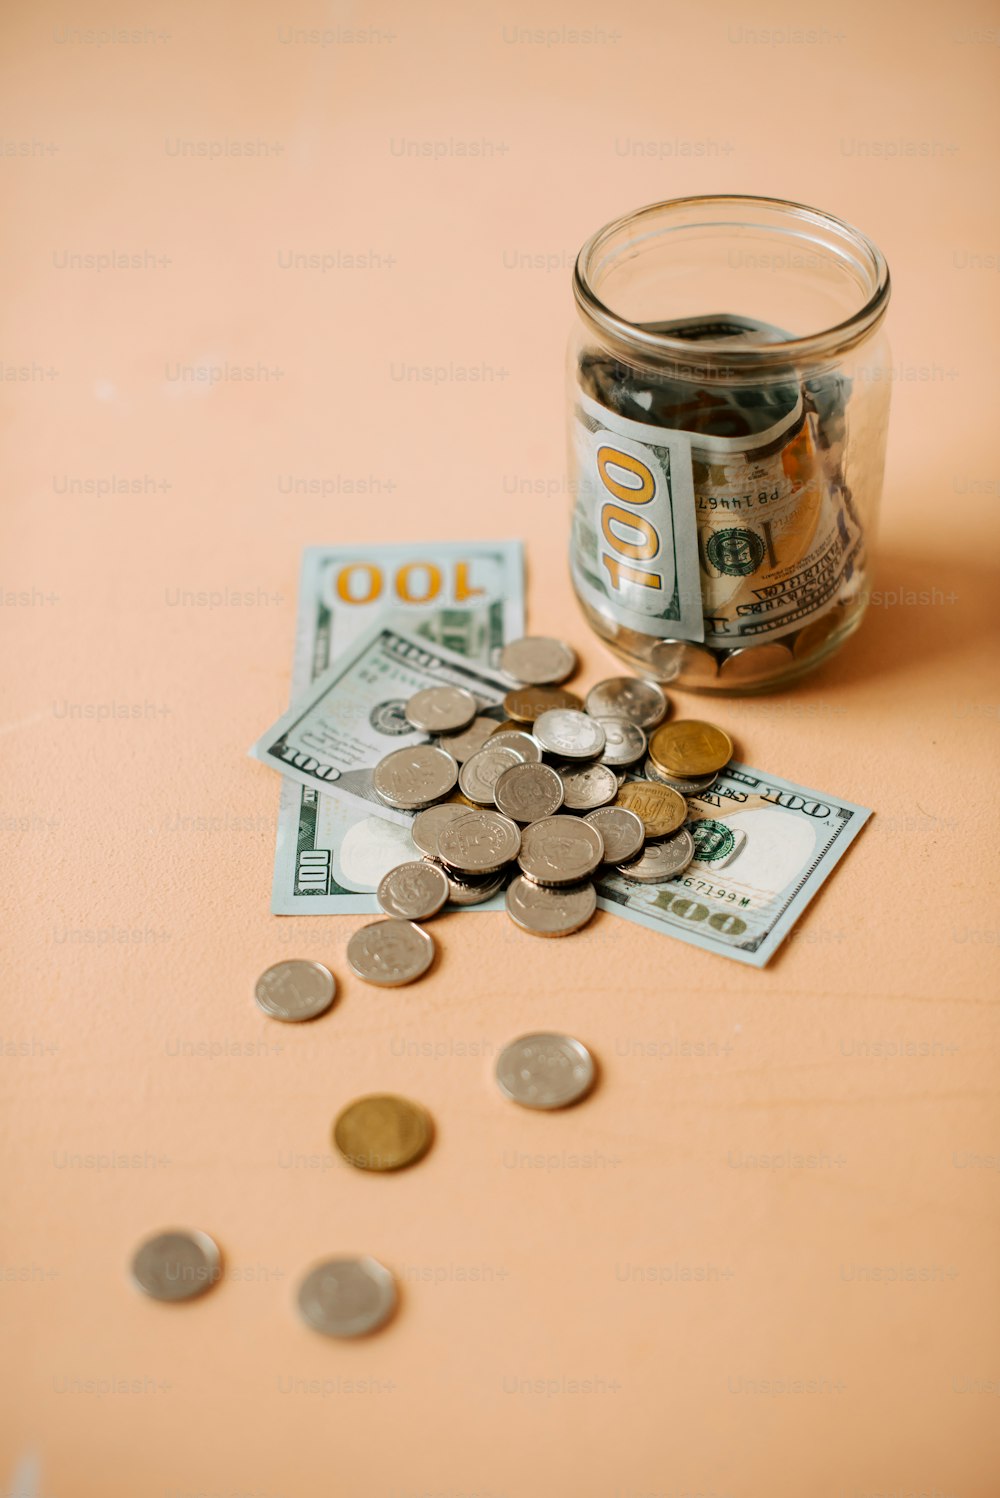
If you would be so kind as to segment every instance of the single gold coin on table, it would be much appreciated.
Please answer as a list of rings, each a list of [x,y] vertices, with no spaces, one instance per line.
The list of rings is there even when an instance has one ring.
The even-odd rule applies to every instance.
[[[395,1094],[367,1095],[349,1104],[336,1119],[333,1132],[334,1144],[346,1161],[359,1169],[381,1172],[395,1171],[415,1163],[426,1153],[432,1140],[433,1128],[430,1116],[421,1105]]]
[[[682,826],[687,816],[687,805],[683,796],[668,786],[643,780],[627,781],[618,792],[615,805],[634,812],[642,821],[647,838],[653,839],[668,836]]]
[[[557,686],[527,686],[509,691],[503,701],[503,709],[518,727],[532,723],[545,712],[557,709],[580,711],[583,703],[577,694]]]
[[[654,764],[662,773],[680,777],[700,776],[720,771],[733,756],[733,745],[729,735],[714,725],[702,721],[684,719],[662,725],[652,735],[649,742],[649,754]]]

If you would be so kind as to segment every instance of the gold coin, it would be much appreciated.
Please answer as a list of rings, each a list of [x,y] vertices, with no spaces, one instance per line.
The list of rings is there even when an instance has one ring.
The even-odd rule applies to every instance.
[[[524,723],[512,719],[508,719],[498,724],[494,729],[493,734],[497,733],[515,731],[524,732]]]
[[[554,709],[582,710],[582,701],[578,695],[560,687],[529,686],[513,690],[506,695],[503,701],[503,708],[516,727],[532,723],[544,712]]]
[[[710,774],[721,770],[733,756],[733,743],[725,732],[712,724],[698,720],[679,720],[663,725],[654,732],[649,742],[648,750],[655,766],[664,774],[684,778]]]
[[[833,610],[806,625],[796,634],[792,648],[795,659],[805,659],[818,652],[830,637],[843,623],[843,611]]]
[[[344,1159],[359,1169],[383,1172],[396,1170],[413,1164],[425,1154],[431,1143],[432,1123],[429,1114],[422,1106],[397,1095],[386,1094],[362,1097],[349,1104],[336,1119],[333,1132],[334,1143]]]
[[[640,780],[627,781],[620,789],[614,804],[634,812],[642,821],[647,838],[653,839],[667,836],[681,827],[687,816],[687,803],[682,795],[668,786]]]

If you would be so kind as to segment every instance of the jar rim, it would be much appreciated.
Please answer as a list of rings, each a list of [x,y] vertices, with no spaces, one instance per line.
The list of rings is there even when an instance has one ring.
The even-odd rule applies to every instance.
[[[691,368],[717,373],[720,358],[733,372],[750,367],[756,370],[825,358],[858,344],[883,319],[892,289],[886,259],[871,239],[849,223],[821,209],[791,200],[748,194],[708,194],[662,200],[625,214],[598,229],[583,245],[575,262],[572,290],[580,312],[594,329],[658,361],[666,356]],[[782,211],[804,223],[828,229],[861,251],[869,262],[871,293],[863,305],[846,319],[807,335],[767,343],[747,341],[741,344],[708,339],[695,342],[649,330],[617,314],[598,297],[589,279],[601,251],[618,232],[667,211],[699,207],[753,206]]]

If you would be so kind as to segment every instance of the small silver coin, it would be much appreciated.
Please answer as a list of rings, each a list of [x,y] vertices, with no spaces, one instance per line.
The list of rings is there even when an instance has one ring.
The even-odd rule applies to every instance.
[[[439,912],[449,897],[448,879],[442,870],[422,860],[417,860],[398,865],[389,871],[380,882],[376,892],[379,905],[388,915],[410,921],[419,921],[429,919]]]
[[[459,764],[463,763],[482,747],[497,729],[497,723],[495,719],[483,716],[479,716],[465,729],[460,732],[443,735],[439,738],[438,746],[450,754]]]
[[[540,763],[524,763],[510,767],[501,774],[494,788],[495,803],[499,811],[520,824],[526,824],[556,813],[562,805],[564,796],[563,781],[553,768]]]
[[[392,987],[405,985],[421,977],[432,964],[436,950],[433,938],[418,926],[406,920],[390,918],[367,924],[352,935],[347,944],[347,961],[353,972],[364,981],[380,986]]]
[[[555,638],[528,636],[512,642],[501,650],[499,660],[500,670],[513,681],[523,685],[553,685],[561,683],[575,672],[577,665],[576,652],[566,643]]]
[[[509,818],[495,811],[468,811],[465,816],[450,823],[438,836],[438,856],[448,868],[462,875],[485,875],[496,874],[508,863],[517,857],[521,843],[521,834],[515,823]]]
[[[645,730],[637,724],[625,718],[599,717],[598,719],[606,733],[606,746],[601,758],[601,763],[616,768],[633,765],[647,752],[647,736]]]
[[[605,844],[604,863],[619,864],[635,859],[641,851],[645,840],[645,829],[641,819],[634,812],[622,807],[608,806],[589,813],[584,819],[600,833]]]
[[[134,1283],[147,1295],[162,1302],[177,1302],[197,1297],[212,1287],[221,1276],[221,1254],[217,1244],[208,1234],[198,1230],[172,1229],[154,1235],[139,1245],[132,1259],[131,1272]]]
[[[709,649],[683,641],[662,640],[650,650],[649,659],[650,667],[659,680],[668,683],[683,677],[686,683],[707,683],[715,680],[717,675],[717,661]]]
[[[694,842],[690,832],[685,827],[668,838],[646,844],[641,855],[635,860],[618,864],[618,872],[628,879],[644,883],[660,883],[671,879],[684,872],[694,857]]]
[[[608,804],[614,800],[618,793],[619,787],[617,775],[614,769],[598,762],[590,762],[576,765],[566,764],[558,766],[558,773],[564,787],[564,805],[567,810],[589,811]]]
[[[499,1088],[508,1099],[528,1108],[550,1110],[569,1106],[583,1099],[594,1085],[596,1070],[592,1056],[582,1042],[564,1034],[552,1033],[536,1033],[522,1036],[506,1045],[497,1059],[496,1078]]]
[[[653,682],[637,677],[613,677],[600,682],[593,687],[585,699],[586,711],[595,718],[613,717],[627,719],[646,730],[658,725],[668,713],[668,703],[661,689]]]
[[[522,757],[515,749],[501,745],[495,748],[491,742],[464,762],[459,777],[459,788],[468,799],[482,805],[494,805],[494,785],[504,770],[524,761]]]
[[[718,778],[719,771],[700,777],[680,777],[668,776],[660,770],[648,756],[642,769],[646,778],[668,786],[686,796],[698,795],[711,787]]]
[[[368,1255],[355,1258],[335,1258],[319,1264],[309,1272],[299,1287],[297,1302],[301,1316],[310,1327],[326,1336],[348,1338],[364,1335],[381,1327],[393,1315],[397,1302],[397,1293],[393,1276],[387,1268],[374,1258]]]
[[[579,883],[592,875],[603,860],[604,846],[600,832],[584,820],[570,815],[556,815],[531,823],[522,833],[518,861],[521,872],[534,882],[544,886],[555,887]]]
[[[592,759],[602,754],[606,744],[606,734],[601,724],[582,711],[556,708],[546,711],[537,718],[533,726],[533,734],[544,750],[565,759]]]
[[[450,885],[448,904],[452,906],[467,907],[484,903],[495,895],[502,889],[507,878],[506,867],[498,873],[484,876],[463,876],[441,865]]]
[[[412,696],[405,704],[404,715],[409,723],[420,731],[434,734],[455,732],[467,728],[476,716],[477,704],[475,697],[466,689],[452,686],[438,686],[424,689]]]
[[[793,652],[786,644],[771,642],[766,644],[730,651],[719,664],[718,673],[720,682],[730,683],[751,684],[770,680],[774,675],[789,668],[794,660]]]
[[[308,1021],[326,1012],[333,1004],[336,994],[336,982],[331,972],[322,963],[301,959],[289,959],[271,966],[258,978],[255,988],[255,998],[259,1007],[271,1018],[288,1022]]]
[[[470,809],[466,804],[447,802],[431,806],[419,812],[414,819],[410,829],[411,838],[418,850],[423,854],[436,857],[438,837],[440,833],[451,821],[468,814]]]
[[[384,757],[372,771],[372,783],[377,794],[387,804],[398,809],[420,809],[449,794],[458,782],[459,766],[445,750],[426,744],[399,749]]]
[[[490,747],[506,747],[515,750],[524,762],[540,762],[542,758],[542,750],[537,740],[529,732],[510,729],[498,731],[491,735],[489,741]]]
[[[592,883],[587,882],[562,888],[545,888],[518,874],[508,887],[506,895],[506,910],[511,919],[522,929],[531,934],[548,938],[562,937],[576,932],[590,920],[596,910],[597,900],[596,889]]]

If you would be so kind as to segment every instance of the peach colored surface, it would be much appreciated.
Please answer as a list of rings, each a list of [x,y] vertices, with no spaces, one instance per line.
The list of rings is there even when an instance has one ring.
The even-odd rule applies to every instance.
[[[640,1498],[867,1498],[879,1494],[983,1498],[998,1492],[996,863],[997,589],[996,342],[998,219],[990,151],[998,22],[985,5],[665,6],[140,5],[8,6],[3,98],[3,401],[7,475],[3,578],[5,928],[2,1488],[18,1498]],[[658,197],[708,191],[764,192],[820,204],[871,233],[893,268],[894,405],[876,584],[883,594],[844,655],[792,693],[713,707],[750,763],[875,807],[873,820],[768,971],[751,971],[604,915],[568,943],[533,942],[499,915],[449,916],[435,925],[443,956],[431,979],[399,993],[367,989],[345,972],[344,942],[362,918],[284,920],[268,914],[278,783],[245,749],[287,703],[299,553],[306,542],[517,535],[528,541],[530,625],[580,643],[586,684],[614,667],[583,627],[566,581],[562,363],[574,250],[599,223]],[[305,1330],[292,1308],[296,1280],[317,1258],[344,1250],[380,1255],[404,1286],[399,1319],[378,1338],[339,1346]],[[375,1088],[409,1093],[433,1110],[439,1137],[426,1162],[399,1178],[367,1178],[331,1158],[329,1124],[344,1099]],[[504,1103],[490,1076],[497,1047],[534,1027],[566,1028],[592,1046],[603,1071],[594,1099],[563,1116],[534,1116]],[[125,1272],[136,1239],[173,1222],[203,1226],[221,1242],[231,1274],[203,1301],[171,1309],[140,1299]],[[278,1028],[254,1008],[251,985],[263,966],[298,952],[330,963],[342,984],[338,1008],[310,1029]],[[178,590],[250,594],[250,605],[178,605]],[[229,364],[251,379],[179,380],[178,368]],[[71,256],[137,255],[137,267],[98,271]],[[331,271],[281,268],[289,255],[340,256]],[[400,371],[443,366],[440,382]]]

